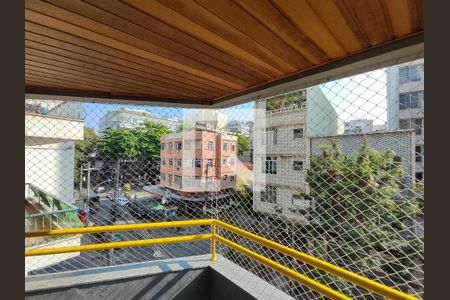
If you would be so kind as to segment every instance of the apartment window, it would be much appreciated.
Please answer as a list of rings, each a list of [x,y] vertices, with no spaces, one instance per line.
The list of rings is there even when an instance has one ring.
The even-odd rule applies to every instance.
[[[227,143],[223,143],[223,151],[226,151],[227,149]]]
[[[277,157],[271,156],[267,156],[262,158],[262,173],[269,174],[277,174]]]
[[[296,171],[302,171],[303,169],[303,161],[293,161],[293,170]]]
[[[264,128],[266,129],[262,129],[262,137],[261,139],[262,145],[276,145],[277,143],[277,128]]]
[[[423,146],[416,146],[415,149],[415,161],[418,162],[422,162],[423,158]]]
[[[177,167],[181,167],[182,165],[182,159],[175,159],[175,166]]]
[[[223,159],[223,161],[222,165],[226,165],[227,163],[227,159]]]
[[[166,174],[165,173],[161,173],[160,176],[161,180],[164,180],[165,182],[166,178]]]
[[[179,142],[175,142],[175,150],[182,150],[182,142],[181,141]]]
[[[422,76],[423,70],[423,63],[419,65],[409,66],[403,67],[399,69],[399,83],[401,84],[411,82],[416,82],[420,81]]]
[[[416,180],[420,181],[423,180],[423,172],[418,172],[414,175],[416,175]]]
[[[421,104],[423,100],[423,91],[414,91],[416,92],[412,92],[404,93],[400,94],[399,97],[400,109],[416,108],[420,108]]]
[[[160,145],[160,149],[163,150],[165,150],[165,143],[161,143]]]
[[[261,192],[261,201],[264,202],[272,203],[276,203],[277,197],[277,188],[272,186],[266,186],[264,191]]]
[[[295,128],[297,129],[293,129],[293,137],[294,139],[303,138],[303,128]]]
[[[166,165],[166,161],[165,158],[162,158],[161,161],[161,165]]]
[[[173,150],[173,143],[171,142],[169,142],[168,145],[169,150]]]
[[[211,141],[209,141],[208,144],[208,150],[214,150],[214,143]]]
[[[231,182],[234,182],[235,180],[235,175],[233,175],[229,177]]]
[[[173,177],[170,173],[168,176],[168,181],[170,186],[171,185],[173,181]]]
[[[180,187],[182,187],[182,176],[179,176],[175,175],[174,178],[174,183]]]
[[[309,200],[305,200],[303,196],[302,195],[294,194],[292,196],[292,205],[299,207],[304,209],[309,208],[310,204]]]
[[[231,151],[234,152],[235,152],[235,146],[233,143],[231,146]]]
[[[173,158],[169,158],[169,166],[173,166]]]
[[[401,119],[399,122],[399,128],[402,129],[415,129],[417,135],[422,135],[423,131],[423,119],[419,118],[414,118],[416,119]]]
[[[194,163],[194,167],[196,168],[200,168],[202,167],[201,158],[195,158]]]
[[[228,177],[227,175],[224,175],[222,179],[222,180],[226,181]]]
[[[207,159],[207,165],[208,167],[212,167],[213,165],[213,160],[211,159]]]

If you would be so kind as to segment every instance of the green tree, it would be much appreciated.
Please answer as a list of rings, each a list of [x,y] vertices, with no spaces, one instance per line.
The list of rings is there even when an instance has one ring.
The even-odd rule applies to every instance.
[[[416,267],[417,261],[423,260],[423,242],[413,234],[405,234],[409,223],[419,212],[419,207],[417,201],[400,197],[402,172],[403,168],[397,156],[391,151],[379,153],[368,147],[366,142],[355,155],[343,155],[335,141],[331,146],[327,145],[321,148],[322,154],[311,157],[311,167],[307,175],[307,179],[315,204],[310,216],[319,221],[310,227],[308,231],[316,249],[322,248],[323,251],[315,251],[316,255],[325,259],[330,255],[325,246],[329,242],[333,242],[333,256],[343,261],[358,262],[363,269],[369,268],[385,273],[400,284],[412,280],[412,275],[409,268]],[[324,276],[319,271],[315,271],[318,279],[332,288],[349,293],[348,285],[344,282],[329,276]],[[390,260],[396,263],[383,262]]]
[[[113,169],[118,160],[129,161],[120,167],[124,170],[120,173],[124,174],[132,178],[136,178],[136,176],[141,176],[145,178],[152,178],[154,174],[159,172],[160,140],[161,136],[171,132],[165,125],[148,121],[141,126],[136,128],[117,128],[104,131],[104,136],[98,140],[98,144],[97,157],[105,163],[107,167]]]
[[[250,142],[249,137],[242,135],[238,134],[237,137],[237,144],[238,154],[240,155],[244,154],[242,153],[249,150]]]
[[[83,140],[77,141],[75,143],[75,155],[74,172],[74,176],[75,184],[78,185],[79,183],[80,170],[81,164],[87,162],[88,154],[95,152],[97,147],[98,137],[93,129],[88,127],[84,127]]]

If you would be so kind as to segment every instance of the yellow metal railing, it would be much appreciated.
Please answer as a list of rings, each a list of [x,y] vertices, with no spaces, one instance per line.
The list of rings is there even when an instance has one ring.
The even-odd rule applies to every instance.
[[[55,248],[35,249],[25,250],[25,256],[33,256],[109,249],[164,244],[188,242],[203,240],[211,240],[211,260],[216,262],[216,242],[219,242],[265,265],[310,288],[331,299],[337,299],[341,300],[350,298],[328,287],[270,259],[231,241],[216,233],[217,227],[241,236],[303,262],[368,290],[374,293],[389,299],[408,300],[419,299],[349,271],[288,247],[215,219],[196,220],[118,225],[75,228],[25,233],[25,238],[77,234],[87,234],[91,233],[157,229],[166,228],[211,225],[211,234],[205,234],[127,241]]]

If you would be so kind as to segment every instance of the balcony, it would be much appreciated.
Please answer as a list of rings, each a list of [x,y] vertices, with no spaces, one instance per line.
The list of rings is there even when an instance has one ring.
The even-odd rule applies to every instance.
[[[65,298],[77,295],[81,293],[97,294],[106,289],[111,296],[122,298],[137,298],[148,297],[174,299],[230,299],[231,295],[243,299],[293,299],[293,298],[224,257],[221,253],[225,247],[235,250],[246,257],[288,277],[298,283],[331,299],[352,299],[270,258],[248,249],[246,240],[263,246],[318,269],[352,283],[356,286],[370,291],[377,295],[391,299],[418,299],[404,293],[339,267],[216,219],[200,219],[196,220],[105,226],[82,228],[76,228],[24,233],[26,238],[84,235],[93,233],[110,232],[114,233],[126,231],[153,230],[165,228],[209,226],[209,231],[197,234],[93,244],[87,244],[78,246],[52,247],[29,249],[25,251],[26,258],[53,256],[60,254],[147,246],[154,245],[202,242],[210,242],[210,255],[196,255],[180,258],[101,268],[64,272],[60,274],[35,275],[26,279],[26,299]],[[235,236],[241,237],[236,242]]]

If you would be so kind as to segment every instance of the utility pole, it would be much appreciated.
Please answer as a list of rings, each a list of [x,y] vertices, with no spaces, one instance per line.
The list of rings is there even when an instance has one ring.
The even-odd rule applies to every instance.
[[[87,186],[85,206],[86,217],[85,222],[86,222],[86,226],[88,226],[90,217],[90,174],[91,170],[96,170],[95,168],[91,168],[91,159],[95,158],[95,153],[92,153],[88,155],[88,157],[87,168],[85,169],[81,168],[81,171],[87,171]]]

